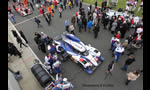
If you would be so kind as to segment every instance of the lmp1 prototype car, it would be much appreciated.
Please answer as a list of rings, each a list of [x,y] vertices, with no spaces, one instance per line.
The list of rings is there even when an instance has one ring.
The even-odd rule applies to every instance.
[[[92,74],[95,69],[100,65],[103,63],[104,59],[105,58],[101,57],[101,53],[95,48],[90,45],[85,45],[82,41],[81,43],[80,39],[75,36],[71,34],[66,33],[61,35],[62,40],[56,40],[54,41],[56,45],[56,50],[60,50],[57,48],[61,48],[64,50],[62,51],[68,53],[73,61],[81,65],[84,69],[84,70],[90,74]]]
[[[26,16],[32,14],[31,8],[30,10],[28,7],[27,7],[23,5],[19,5],[16,7],[16,11],[22,16]]]

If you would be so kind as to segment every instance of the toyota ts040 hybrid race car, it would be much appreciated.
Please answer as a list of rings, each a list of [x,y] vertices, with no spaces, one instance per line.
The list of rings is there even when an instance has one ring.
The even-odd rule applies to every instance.
[[[101,55],[100,50],[99,52],[96,48],[92,47],[89,43],[89,45],[85,45],[84,43],[80,41],[80,39],[73,35],[71,34],[65,33],[61,35],[61,40],[54,40],[54,44],[55,42],[57,52],[65,52],[70,55],[70,59],[74,61],[76,63],[77,63],[83,67],[85,71],[89,73],[89,74],[93,73],[93,72],[97,67],[103,63],[104,59],[105,58],[101,57]]]

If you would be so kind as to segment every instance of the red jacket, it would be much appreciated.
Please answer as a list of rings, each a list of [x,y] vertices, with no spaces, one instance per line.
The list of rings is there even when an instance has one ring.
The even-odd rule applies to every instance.
[[[132,24],[134,24],[134,20],[132,18],[131,23]]]
[[[117,34],[116,37],[118,39],[120,39],[120,34]]]
[[[45,13],[43,11],[41,7],[40,9],[40,13],[43,14]]]
[[[76,13],[76,16],[78,16],[78,10]]]
[[[120,16],[122,17],[120,17],[122,22],[124,21],[124,17]]]
[[[55,0],[54,3],[55,6],[57,6],[57,1]]]

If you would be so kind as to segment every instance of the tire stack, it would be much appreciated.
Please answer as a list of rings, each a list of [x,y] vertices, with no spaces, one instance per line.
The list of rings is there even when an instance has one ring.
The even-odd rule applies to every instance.
[[[31,69],[31,71],[39,82],[42,87],[44,88],[51,83],[52,79],[47,71],[43,68],[41,64],[35,64]]]

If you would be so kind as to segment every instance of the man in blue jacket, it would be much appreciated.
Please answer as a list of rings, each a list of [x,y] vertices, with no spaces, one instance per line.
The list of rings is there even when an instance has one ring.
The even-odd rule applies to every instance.
[[[89,33],[91,31],[92,25],[93,24],[92,20],[89,20],[88,23],[88,27]]]

